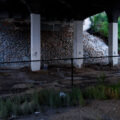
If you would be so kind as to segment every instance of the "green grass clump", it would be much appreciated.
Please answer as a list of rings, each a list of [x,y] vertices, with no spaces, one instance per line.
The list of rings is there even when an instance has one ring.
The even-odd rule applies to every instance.
[[[52,107],[50,108],[55,108],[64,107],[72,105],[82,105],[84,100],[82,96],[82,91],[81,93],[80,89],[72,89],[71,92],[65,93],[65,96],[61,97],[60,95],[60,91],[56,91],[52,89],[50,90],[44,90],[39,93],[39,95],[37,95],[37,99],[38,105],[39,103],[41,107],[41,105]]]
[[[52,89],[48,89],[42,90],[39,92],[35,91],[32,95],[26,96],[28,95],[21,96],[17,96],[9,98],[3,99],[1,97],[0,102],[0,117],[6,120],[12,116],[28,115],[33,113],[37,111],[44,111],[42,110],[46,107],[52,108],[56,108],[72,106],[80,105],[84,105],[85,102],[82,94],[81,90],[77,88],[73,88],[71,91],[67,92],[62,92],[65,94],[62,96],[60,95],[61,91],[59,91]]]
[[[107,99],[106,91],[106,87],[104,85],[101,85],[97,86],[93,86],[86,88],[84,94],[85,98],[94,99],[99,99],[103,100]]]
[[[106,93],[109,99],[120,99],[120,86],[116,85],[112,85],[111,87],[111,84],[108,88],[107,86]]]
[[[12,109],[12,113],[14,116],[18,116],[22,115],[22,111],[21,106],[22,105],[13,103]]]
[[[73,88],[69,91],[65,92],[61,91],[63,92],[53,89],[48,89],[42,90],[38,92],[36,91],[31,95],[17,96],[10,98],[2,99],[1,97],[0,102],[0,117],[4,119],[8,119],[9,118],[13,115],[14,116],[27,115],[35,113],[36,111],[39,112],[44,111],[46,107],[49,108],[57,108],[75,106],[84,106],[86,102],[84,101],[87,99],[97,99],[101,100],[112,99],[120,99],[120,83],[119,83],[115,85],[108,85],[104,84],[105,79],[105,75],[101,75],[99,79],[97,80],[99,81],[97,85],[96,83],[96,86],[90,86],[82,90],[82,92],[80,88]],[[63,95],[60,94],[62,93]]]
[[[22,108],[21,108],[23,116],[24,115],[28,115],[33,113],[34,111],[32,109],[31,105],[26,101],[22,104]]]
[[[62,100],[59,95],[59,92],[55,92],[54,90],[51,90],[49,94],[49,96],[48,105],[53,108],[57,108],[61,106],[62,108]]]
[[[115,84],[111,85],[105,84],[106,80],[105,82],[106,78],[106,76],[103,72],[97,79],[97,84],[94,86],[90,86],[85,89],[83,95],[84,93],[84,97],[87,99],[97,99],[101,100],[112,99],[119,99],[120,97],[120,83]]]
[[[102,84],[94,86],[90,86],[85,89],[84,92],[84,97],[87,99],[97,99],[101,100],[112,99],[120,99],[120,84],[118,83],[119,84],[112,85],[108,85]]]
[[[79,105],[83,106],[85,103],[85,99],[84,101],[83,95],[80,89],[78,88],[73,88],[71,93],[70,94],[70,105],[73,105],[71,106],[75,105],[74,106]]]

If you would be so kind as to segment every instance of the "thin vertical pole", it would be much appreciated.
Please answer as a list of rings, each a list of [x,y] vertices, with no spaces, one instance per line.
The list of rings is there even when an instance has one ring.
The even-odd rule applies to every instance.
[[[73,71],[74,73],[73,66],[73,60],[75,59],[71,58],[71,85],[73,86],[74,85],[73,76]]]

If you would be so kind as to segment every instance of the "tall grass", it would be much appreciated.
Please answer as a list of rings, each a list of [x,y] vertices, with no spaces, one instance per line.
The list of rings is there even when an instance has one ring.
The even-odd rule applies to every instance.
[[[82,93],[80,89],[75,88],[68,92],[64,92],[64,96],[60,96],[60,91],[55,91],[57,90],[51,89],[43,90],[39,92],[35,91],[32,95],[27,97],[28,96],[16,96],[11,98],[3,99],[1,97],[0,102],[0,117],[6,120],[12,116],[26,115],[31,114],[37,111],[43,111],[44,107],[52,108],[56,108],[72,106],[80,105],[84,105],[85,103]]]
[[[84,92],[84,97],[88,99],[97,99],[101,100],[112,99],[120,99],[120,86],[116,85],[111,85],[113,86],[109,85],[98,85],[96,86],[91,86],[86,88]]]

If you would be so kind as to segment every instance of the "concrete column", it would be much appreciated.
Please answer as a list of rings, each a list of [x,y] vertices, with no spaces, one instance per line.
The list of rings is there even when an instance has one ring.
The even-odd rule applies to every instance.
[[[109,23],[109,56],[118,56],[118,23]],[[118,64],[118,58],[116,57],[114,58],[109,58],[109,61],[112,66],[114,66]]]
[[[35,60],[40,60],[41,58],[41,42],[40,27],[40,15],[38,14],[31,14],[31,59],[32,61]],[[34,71],[39,71],[41,66],[41,62],[38,61],[38,62],[31,62],[31,70]]]
[[[73,48],[73,58],[83,58],[83,21],[74,21],[74,33]],[[81,68],[83,63],[83,60],[81,59],[76,59],[78,60],[74,60],[74,66],[78,68]]]

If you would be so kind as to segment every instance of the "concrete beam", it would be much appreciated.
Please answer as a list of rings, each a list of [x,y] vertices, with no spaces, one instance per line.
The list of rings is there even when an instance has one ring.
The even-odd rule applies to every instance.
[[[73,58],[83,58],[83,21],[74,21],[74,33],[73,48]],[[79,59],[75,60],[74,61],[74,66],[78,68],[81,68],[83,63],[83,60],[77,60]]]
[[[40,60],[41,58],[41,42],[40,27],[40,15],[38,14],[31,14],[31,59],[32,61],[36,60]],[[31,62],[31,70],[34,71],[39,71],[41,66],[41,62]]]
[[[109,56],[118,56],[118,23],[109,23]],[[116,57],[114,58],[109,58],[109,61],[112,66],[118,65],[118,58]]]

